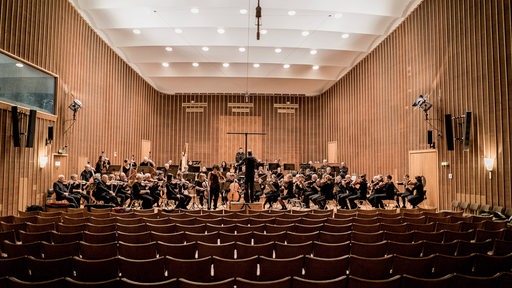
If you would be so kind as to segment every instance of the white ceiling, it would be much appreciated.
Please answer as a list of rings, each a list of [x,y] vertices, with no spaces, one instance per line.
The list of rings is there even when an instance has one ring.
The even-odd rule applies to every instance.
[[[261,29],[268,31],[256,41],[256,26],[255,9],[258,0],[69,0],[102,38],[155,88],[165,93],[257,93],[318,95],[330,87],[389,34],[422,0],[260,0],[262,9]],[[216,32],[220,28],[225,29],[223,35]],[[243,15],[240,9],[245,9],[249,12]],[[138,29],[141,34],[134,34],[133,29]],[[246,48],[245,53],[238,50],[242,47]],[[193,67],[191,63],[198,63],[199,67]],[[175,29],[181,29],[183,33],[177,33]],[[173,51],[166,51],[165,47],[170,47]],[[229,67],[224,67],[223,63],[229,63]],[[289,15],[293,9],[296,15]],[[209,51],[202,51],[206,45]],[[274,51],[280,47],[280,54]],[[311,50],[316,50],[316,54],[311,54]],[[169,63],[167,68],[161,63]],[[258,69],[253,64],[260,64]],[[304,36],[306,30],[310,35]],[[285,63],[291,66],[284,68]]]

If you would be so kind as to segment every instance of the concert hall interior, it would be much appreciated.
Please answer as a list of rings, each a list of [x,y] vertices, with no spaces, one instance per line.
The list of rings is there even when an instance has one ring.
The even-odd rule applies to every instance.
[[[104,22],[91,25],[77,10],[102,9],[84,1],[64,1],[5,0],[1,4],[0,25],[2,53],[56,77],[54,113],[37,112],[33,148],[25,148],[25,130],[21,129],[22,148],[14,147],[11,111],[13,104],[2,100],[0,107],[2,130],[0,165],[3,174],[0,186],[0,211],[2,215],[13,214],[31,204],[43,205],[47,191],[59,174],[79,173],[87,162],[94,164],[102,150],[115,165],[134,155],[138,162],[148,151],[158,167],[170,159],[178,163],[186,142],[189,146],[188,159],[201,161],[203,167],[224,161],[233,162],[238,147],[244,145],[243,135],[228,135],[230,131],[265,132],[260,136],[248,136],[248,144],[257,158],[263,161],[299,164],[328,158],[330,148],[334,162],[345,161],[353,174],[390,175],[399,180],[415,165],[413,151],[433,152],[435,158],[429,167],[414,167],[427,170],[436,176],[425,186],[438,209],[448,209],[454,200],[511,208],[511,91],[510,1],[431,0],[423,1],[404,1],[403,13],[409,13],[405,19],[397,21],[382,41],[375,35],[372,50],[360,57],[353,57],[354,65],[338,64],[350,70],[338,69],[341,78],[330,81],[328,76],[280,75],[268,79],[243,72],[235,77],[217,77],[221,83],[243,84],[236,94],[231,88],[203,91],[201,85],[208,87],[215,78],[206,72],[181,71],[172,82],[193,81],[190,90],[167,93],[164,86],[156,87],[146,80],[162,77],[125,60],[130,53],[118,37],[134,38],[129,28],[106,35],[106,30],[115,28],[115,24]],[[238,43],[250,40],[249,50],[272,48],[261,64],[277,62],[273,47],[265,47],[265,38],[274,36],[261,34],[261,45],[254,38],[255,27],[251,26],[250,35],[244,35]],[[447,148],[446,114],[452,114],[454,146],[453,152]],[[432,106],[428,113],[411,105],[421,95],[427,95]],[[463,143],[464,117],[466,112],[472,113],[468,143]],[[252,103],[247,113],[235,113],[231,104]],[[265,1],[271,14],[278,10],[291,19],[279,5],[293,4],[289,1],[274,5]],[[315,73],[339,65],[327,58]],[[84,106],[76,112],[68,107],[75,98]],[[29,107],[19,103],[23,121],[27,121]],[[162,37],[160,48],[173,45],[172,38]],[[317,57],[333,52],[322,48],[317,46]],[[427,130],[433,131],[433,146],[427,143]],[[346,53],[364,53],[360,49],[344,47]],[[271,30],[275,16],[261,27]],[[333,32],[332,42],[343,42],[343,38]],[[53,141],[48,142],[48,126],[52,126]],[[484,162],[487,157],[493,160],[489,172]],[[207,57],[196,53],[197,58],[189,61],[199,62]],[[292,108],[276,108],[276,104],[292,104]],[[238,58],[238,64],[250,64],[243,56]],[[311,89],[307,81],[314,81],[318,90]],[[190,109],[200,108],[203,112],[189,113]],[[357,17],[356,10],[344,16]],[[2,87],[7,87],[8,79],[2,79]],[[304,19],[297,10],[296,21]],[[365,37],[354,32],[351,38]],[[320,3],[317,12],[326,8]],[[192,105],[206,102],[205,107]],[[103,36],[115,43],[106,43]],[[212,42],[209,54],[216,46]],[[144,46],[134,40],[133,45]]]

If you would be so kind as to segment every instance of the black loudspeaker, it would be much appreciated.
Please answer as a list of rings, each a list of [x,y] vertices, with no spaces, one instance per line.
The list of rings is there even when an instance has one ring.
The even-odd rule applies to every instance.
[[[52,142],[54,139],[54,126],[50,125],[49,127],[48,125],[47,138],[47,142],[48,144],[52,143]]]
[[[471,134],[472,116],[472,112],[466,112],[465,115],[464,127],[463,134],[463,147],[464,151],[469,151],[469,150],[471,146]]]
[[[14,147],[20,147],[20,139],[19,126],[18,111],[18,107],[16,106],[12,106],[11,109],[12,131]]]
[[[37,111],[35,110],[30,110],[29,117],[27,133],[27,137],[26,146],[28,148],[32,148],[34,144],[35,132],[36,119]]]
[[[430,145],[434,144],[433,143],[433,132],[432,130],[428,130],[427,133],[427,143]]]
[[[452,118],[451,114],[445,114],[445,131],[447,150],[449,151],[453,151],[454,149],[454,138],[453,133]]]

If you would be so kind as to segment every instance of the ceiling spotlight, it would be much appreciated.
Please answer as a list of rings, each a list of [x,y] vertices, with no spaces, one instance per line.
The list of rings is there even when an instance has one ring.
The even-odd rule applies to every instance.
[[[432,105],[428,100],[426,96],[421,95],[413,102],[412,106],[414,107],[418,107],[422,110],[427,114],[428,112],[432,107]]]
[[[24,64],[20,63],[16,63],[15,66],[19,68],[25,67],[24,66]]]
[[[179,34],[183,33],[183,30],[180,28],[175,28],[174,31],[175,33]]]
[[[268,33],[269,32],[265,29],[261,30],[260,33],[264,35]]]
[[[240,47],[238,48],[239,52],[243,52],[242,53],[246,51],[246,48],[244,47]]]
[[[141,30],[139,29],[133,29],[132,32],[137,35],[140,34],[141,34]]]
[[[275,50],[275,53],[281,53],[282,51],[282,49],[280,48],[275,48],[274,52]]]
[[[192,9],[191,7],[190,12],[194,14],[198,14],[199,13],[199,9],[196,7],[193,8]]]
[[[290,68],[290,65],[289,64],[285,64],[284,63],[283,68],[286,69]]]
[[[205,46],[201,48],[203,49],[202,50],[206,52],[209,51],[209,47]]]
[[[199,67],[199,63],[195,62],[191,64],[193,65],[191,66],[195,67]]]
[[[165,47],[165,50],[168,52],[172,52],[173,50],[173,48],[171,47]]]
[[[248,10],[246,9],[241,9],[239,10],[240,14],[244,15],[248,13]]]
[[[335,13],[334,16],[334,18],[339,19],[343,17],[343,14],[341,13]]]
[[[73,111],[73,120],[76,120],[76,113],[81,109],[83,105],[82,104],[78,99],[74,99],[72,103],[68,106],[69,109]]]
[[[288,15],[291,16],[292,16],[296,15],[296,11],[292,10],[290,10],[289,12],[288,10]]]
[[[308,31],[302,31],[301,35],[302,33],[302,36],[306,37],[306,36],[310,35],[310,32]]]
[[[346,33],[345,33],[340,36],[344,39],[346,39],[350,37],[350,34]]]
[[[223,63],[223,65],[222,63],[223,67],[227,68],[228,67],[231,65],[228,63]]]
[[[167,68],[168,66],[169,68],[169,63],[168,62],[164,62],[163,61],[162,66]]]
[[[319,66],[317,65],[315,65],[313,66],[312,67],[313,70],[318,70],[319,68]]]
[[[253,66],[255,68],[259,68],[260,66],[260,64],[258,63],[254,63]]]
[[[218,28],[217,30],[218,34],[224,34],[225,33],[225,29],[221,28]]]
[[[317,50],[313,49],[311,50],[310,51],[311,56],[312,55],[316,55],[318,53]]]

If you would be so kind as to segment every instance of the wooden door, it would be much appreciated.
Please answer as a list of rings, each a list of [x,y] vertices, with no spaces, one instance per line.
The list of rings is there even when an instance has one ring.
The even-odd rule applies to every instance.
[[[52,154],[53,158],[49,164],[51,165],[52,173],[52,180],[51,178],[52,183],[57,180],[58,175],[64,175],[68,180],[69,176],[70,175],[66,175],[66,174],[68,170],[68,155],[66,154]]]
[[[420,150],[418,151],[409,151],[409,174],[412,180],[416,175],[424,176],[426,180],[425,190],[427,191],[427,198],[423,204],[429,208],[439,208],[439,193],[438,170],[438,154],[437,150]]]

